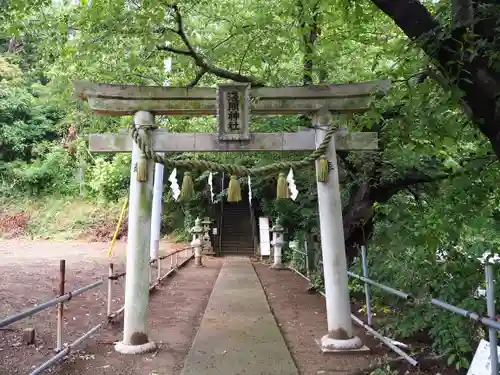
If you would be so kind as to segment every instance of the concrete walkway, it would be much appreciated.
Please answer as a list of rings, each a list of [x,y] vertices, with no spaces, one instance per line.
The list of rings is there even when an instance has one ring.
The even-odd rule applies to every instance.
[[[295,375],[299,374],[269,307],[263,290],[249,258],[237,257],[229,257],[225,260],[213,290],[199,329],[180,375]]]

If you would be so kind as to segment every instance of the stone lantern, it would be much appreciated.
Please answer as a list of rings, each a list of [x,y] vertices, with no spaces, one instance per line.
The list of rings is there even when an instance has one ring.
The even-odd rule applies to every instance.
[[[270,245],[273,245],[274,251],[274,262],[270,268],[277,269],[286,269],[282,262],[282,249],[284,245],[284,235],[285,229],[280,223],[280,219],[278,218],[274,226],[269,230],[273,233],[273,238]]]
[[[195,266],[198,267],[202,267],[201,253],[202,249],[202,237],[203,229],[201,226],[201,221],[198,217],[195,221],[195,226],[191,229],[191,233],[193,234],[193,239],[190,245],[194,247],[195,262]]]
[[[205,217],[201,223],[203,225],[203,229],[202,246],[202,250],[208,255],[215,255],[215,253],[212,245],[211,242],[210,236],[210,232],[212,221],[209,217]]]

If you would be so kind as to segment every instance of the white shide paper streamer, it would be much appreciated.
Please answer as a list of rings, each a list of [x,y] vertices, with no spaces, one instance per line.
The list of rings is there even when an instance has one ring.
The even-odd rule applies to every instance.
[[[289,172],[286,179],[291,194],[290,197],[294,202],[298,194],[298,191],[295,184],[293,170],[290,168]]]
[[[211,204],[212,203],[214,203],[214,199],[213,184],[213,176],[212,172],[210,172],[208,178],[208,184],[210,187]]]
[[[175,201],[176,200],[177,201],[180,194],[180,190],[176,175],[177,173],[177,171],[175,167],[174,169],[169,176],[168,180],[171,184],[172,195]]]

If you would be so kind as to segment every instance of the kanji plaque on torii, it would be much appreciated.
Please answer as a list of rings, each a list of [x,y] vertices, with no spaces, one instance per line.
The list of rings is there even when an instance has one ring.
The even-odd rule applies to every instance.
[[[389,79],[355,84],[290,87],[266,87],[252,88],[247,84],[227,84],[212,88],[153,87],[97,84],[79,81],[74,83],[74,91],[81,98],[87,101],[94,112],[103,115],[119,116],[134,115],[134,133],[148,135],[149,150],[156,152],[300,151],[314,151],[322,154],[332,168],[326,168],[326,178],[317,181],[319,215],[327,313],[328,333],[319,340],[322,351],[349,351],[363,349],[362,341],[354,335],[351,321],[347,271],[336,150],[377,150],[377,133],[334,133],[332,113],[350,113],[367,111],[375,96],[385,94],[391,85]],[[153,349],[155,345],[147,340],[147,317],[149,274],[149,246],[153,170],[153,162],[149,161],[145,178],[137,179],[136,163],[144,153],[127,132],[114,134],[91,134],[90,149],[94,152],[132,152],[129,210],[129,230],[127,250],[127,280],[125,298],[125,314],[123,340],[115,348],[122,353],[136,353]],[[154,115],[168,115],[197,116],[216,115],[218,119],[218,134],[206,133],[169,133],[164,129],[154,129]],[[261,115],[278,115],[311,114],[314,128],[295,132],[250,133],[250,114]],[[321,163],[316,159],[316,170],[320,170]]]
[[[217,115],[219,135],[219,140],[226,141],[248,141],[250,138],[249,130],[250,124],[249,106],[250,102],[250,84],[228,84],[226,85],[218,85],[216,90],[217,102]]]

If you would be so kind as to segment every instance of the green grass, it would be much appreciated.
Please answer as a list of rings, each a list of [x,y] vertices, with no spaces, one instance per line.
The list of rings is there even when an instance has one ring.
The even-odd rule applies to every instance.
[[[123,202],[102,202],[77,199],[73,199],[66,197],[48,197],[44,198],[21,198],[11,199],[0,198],[0,212],[5,215],[22,212],[29,217],[28,226],[26,236],[33,239],[46,239],[65,240],[78,239],[94,229],[107,230],[111,230],[111,235],[118,220]]]

